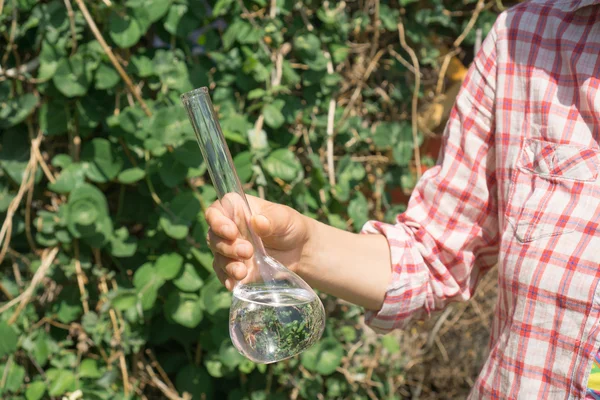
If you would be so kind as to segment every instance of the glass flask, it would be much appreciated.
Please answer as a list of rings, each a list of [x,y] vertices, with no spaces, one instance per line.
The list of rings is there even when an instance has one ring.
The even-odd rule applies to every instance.
[[[325,314],[323,304],[317,295],[306,282],[279,262],[267,254],[261,240],[253,231],[250,224],[251,211],[238,177],[227,145],[211,102],[208,89],[203,87],[181,95],[181,99],[186,109],[221,205],[226,215],[235,222],[242,236],[254,246],[254,256],[247,262],[248,274],[243,280],[234,283],[232,304],[230,309],[229,330],[232,341],[238,351],[252,361],[259,363],[271,363],[291,357],[310,347],[320,339],[325,326]]]

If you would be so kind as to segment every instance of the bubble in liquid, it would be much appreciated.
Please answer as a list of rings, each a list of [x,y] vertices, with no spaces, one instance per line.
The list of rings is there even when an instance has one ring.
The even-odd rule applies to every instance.
[[[324,310],[321,302],[314,292],[298,288],[284,288],[270,287],[266,285],[243,285],[234,290],[232,304],[230,310],[230,322],[229,326],[231,339],[238,351],[251,360],[258,363],[271,363],[291,357],[311,346],[319,340],[324,330]]]

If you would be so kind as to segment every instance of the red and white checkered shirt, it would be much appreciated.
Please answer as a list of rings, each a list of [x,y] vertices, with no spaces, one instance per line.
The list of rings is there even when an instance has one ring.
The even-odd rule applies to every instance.
[[[362,232],[384,234],[389,241],[394,274],[381,311],[367,314],[367,322],[375,329],[383,332],[404,327],[411,318],[425,317],[453,301],[469,300],[482,276],[496,264],[499,270],[498,297],[491,334],[490,354],[470,395],[470,399],[583,399],[586,395],[587,381],[593,359],[600,346],[600,186],[599,171],[600,107],[600,1],[581,0],[555,1],[532,0],[502,13],[477,55],[464,82],[444,134],[444,143],[438,165],[425,173],[412,194],[407,211],[397,217],[396,225],[370,221]]]

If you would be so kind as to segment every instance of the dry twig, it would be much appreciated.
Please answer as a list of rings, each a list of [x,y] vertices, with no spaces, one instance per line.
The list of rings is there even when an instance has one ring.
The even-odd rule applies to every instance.
[[[64,0],[65,5],[67,9],[67,14],[69,19],[70,25],[71,36],[72,40],[72,44],[71,55],[75,54],[77,49],[76,29],[75,22],[74,14],[72,6],[70,0]]]
[[[35,170],[36,160],[34,147],[38,147],[42,139],[41,132],[37,137],[31,141],[32,148],[29,161],[23,173],[23,177],[17,194],[10,204],[7,210],[6,217],[0,230],[0,242],[3,243],[0,253],[0,265],[3,261],[9,246],[12,230],[12,222],[14,215],[17,210],[24,195],[29,190],[29,186],[35,177]]]
[[[86,21],[92,32],[104,51],[132,94],[138,102],[147,116],[151,116],[152,114],[150,110],[138,91],[125,71],[106,42],[91,16],[83,0],[75,0],[78,6],[82,12]]]
[[[418,59],[414,51],[406,42],[403,22],[401,20],[398,24],[399,38],[401,46],[410,56],[415,70],[415,85],[413,91],[411,112],[412,110],[411,120],[412,126],[413,144],[414,156],[416,168],[417,179],[421,178],[421,169],[420,150],[418,140],[418,101],[420,86],[420,68]]]
[[[8,321],[8,324],[13,324],[16,320],[22,311],[29,302],[37,286],[44,277],[55,258],[59,250],[57,246],[51,249],[46,249],[43,254],[42,263],[35,273],[27,289],[22,293],[1,307],[0,308],[0,314],[17,304],[18,306],[14,313]]]

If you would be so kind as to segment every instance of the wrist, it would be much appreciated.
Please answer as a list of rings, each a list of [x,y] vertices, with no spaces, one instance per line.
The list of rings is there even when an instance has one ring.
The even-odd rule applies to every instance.
[[[323,224],[311,218],[301,214],[299,214],[304,226],[305,238],[301,253],[300,261],[298,265],[296,273],[305,279],[309,277],[313,274],[315,269],[317,256],[319,249],[318,242],[319,244],[320,229]]]

